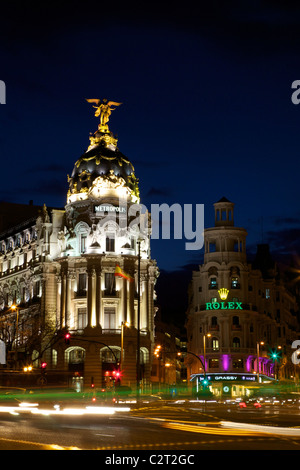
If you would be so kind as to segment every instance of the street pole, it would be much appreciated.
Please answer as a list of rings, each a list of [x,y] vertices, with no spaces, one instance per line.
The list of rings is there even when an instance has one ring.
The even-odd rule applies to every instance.
[[[209,333],[203,335],[203,344],[204,360],[204,380],[206,376],[206,336],[209,337],[211,337],[211,334]]]
[[[124,354],[124,328],[129,325],[127,324],[129,323],[121,321],[121,347],[120,364],[120,372],[122,373],[123,364]]]
[[[11,310],[16,311],[16,319],[15,338],[15,367],[17,370],[18,366],[18,331],[19,313],[19,308],[17,305],[13,304],[11,307]]]
[[[124,337],[124,322],[121,322],[121,348],[120,365],[120,372],[122,371],[123,363],[123,349],[124,345],[123,347]]]
[[[260,344],[263,345],[264,345],[264,342],[257,342],[257,380],[259,385],[260,374],[259,371],[259,358]]]
[[[139,398],[140,390],[140,240],[137,241],[138,245],[138,287],[137,291],[138,297],[138,302],[137,321],[137,352],[136,373],[136,389],[137,395]]]

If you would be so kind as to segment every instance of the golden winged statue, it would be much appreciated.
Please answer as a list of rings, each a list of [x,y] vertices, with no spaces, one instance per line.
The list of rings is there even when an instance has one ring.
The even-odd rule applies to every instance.
[[[86,99],[87,102],[96,104],[92,106],[96,109],[95,114],[96,117],[100,116],[100,123],[99,130],[106,131],[108,131],[108,126],[107,124],[109,120],[112,111],[116,109],[117,108],[112,108],[112,106],[118,106],[122,104],[122,103],[115,102],[113,101],[109,101],[106,99],[100,100],[102,99]]]

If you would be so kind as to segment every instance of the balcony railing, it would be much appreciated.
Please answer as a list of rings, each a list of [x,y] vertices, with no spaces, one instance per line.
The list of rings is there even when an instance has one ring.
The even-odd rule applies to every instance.
[[[256,348],[247,348],[235,347],[231,346],[233,347],[220,347],[219,349],[211,348],[206,347],[206,354],[211,354],[213,353],[217,355],[216,357],[217,357],[222,354],[232,354],[236,353],[243,354],[256,355]],[[200,348],[199,353],[199,354],[203,354],[203,349],[201,350]]]
[[[242,326],[240,325],[232,324],[231,329],[235,331],[240,331],[242,330]]]

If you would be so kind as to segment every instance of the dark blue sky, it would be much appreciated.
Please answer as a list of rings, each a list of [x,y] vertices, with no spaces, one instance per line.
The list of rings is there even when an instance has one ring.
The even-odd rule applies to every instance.
[[[67,174],[71,174],[75,162],[89,145],[89,133],[96,131],[98,122],[85,98],[106,98],[124,103],[111,116],[110,129],[119,136],[118,147],[133,163],[140,182],[141,200],[148,207],[154,203],[205,204],[205,226],[213,225],[213,203],[225,196],[235,203],[235,223],[248,229],[248,249],[254,253],[256,243],[269,242],[272,251],[280,258],[287,253],[299,253],[300,218],[299,200],[300,108],[291,102],[292,82],[300,78],[300,9],[290,1],[212,2],[197,8],[189,3],[176,7],[143,3],[139,6],[130,3],[107,6],[85,2],[80,8],[72,2],[62,2],[60,6],[10,1],[1,19],[0,46],[0,79],[5,81],[7,89],[7,104],[0,107],[1,200],[26,203],[31,199],[36,203],[62,207],[66,202]],[[200,260],[203,252],[184,251],[184,241],[171,242],[162,240],[152,242],[152,255],[162,270],[175,270]]]

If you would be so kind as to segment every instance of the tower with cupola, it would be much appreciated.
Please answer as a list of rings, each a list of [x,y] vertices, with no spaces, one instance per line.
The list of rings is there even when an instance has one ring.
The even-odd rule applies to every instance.
[[[188,350],[194,354],[187,357],[189,377],[202,381],[204,375],[212,379],[211,388],[216,395],[229,394],[236,396],[250,392],[248,386],[264,377],[275,378],[274,362],[268,356],[267,351],[283,343],[278,306],[275,299],[280,297],[279,292],[282,288],[274,265],[270,265],[270,253],[267,259],[270,269],[264,269],[266,257],[263,264],[256,262],[251,265],[247,259],[246,248],[247,230],[234,226],[234,204],[224,197],[214,204],[215,222],[213,227],[204,228],[204,262],[193,273],[190,289],[189,304],[187,314],[187,326]],[[290,313],[285,312],[295,326],[296,316],[292,319]],[[296,302],[292,301],[293,309]],[[288,299],[289,293],[284,294]],[[195,355],[201,360],[196,360]]]

